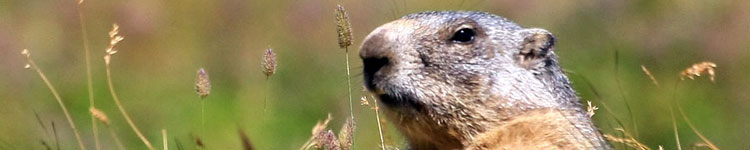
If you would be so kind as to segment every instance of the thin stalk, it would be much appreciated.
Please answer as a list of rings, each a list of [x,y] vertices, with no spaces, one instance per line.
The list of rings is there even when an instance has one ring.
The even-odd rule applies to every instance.
[[[27,57],[27,60],[30,65],[38,74],[44,82],[55,98],[63,111],[64,115],[65,115],[68,122],[73,131],[79,146],[81,150],[85,150],[86,149],[84,145],[78,130],[75,125],[70,114],[69,113],[66,107],[57,91],[44,74],[41,69],[38,68],[34,61]]]
[[[94,109],[95,105],[92,76],[91,70],[90,59],[89,44],[87,32],[83,14],[82,11],[82,3],[77,4],[77,10],[79,18],[79,23],[81,30],[83,44],[85,56],[85,61],[87,77],[87,84],[90,107]],[[100,150],[102,148],[99,139],[98,127],[95,119],[93,115],[91,117],[92,130],[94,138],[96,150]]]
[[[682,150],[679,137],[679,133],[677,128],[676,121],[674,116],[674,112],[671,105],[669,107],[670,111],[670,115],[672,120],[673,129],[676,143],[677,147],[678,150]]]
[[[379,108],[378,104],[377,99],[372,96],[371,97],[374,101],[376,115],[376,119],[378,127],[381,147],[382,150],[385,150],[386,147],[385,146],[383,134],[382,130],[381,123],[379,115]]]
[[[167,133],[166,129],[162,129],[161,131],[162,135],[163,139],[162,137],[163,143],[163,150],[168,150],[168,144]]]
[[[111,136],[120,150],[125,150],[125,148],[121,141],[117,135],[115,131],[112,127],[106,126],[104,127],[107,127],[108,131],[109,131]]]
[[[615,60],[614,64],[615,70],[615,75],[614,73],[616,83],[618,90],[618,91],[621,96],[629,114],[635,139],[639,139],[639,133],[637,125],[637,120],[636,120],[631,107],[623,90],[619,76],[619,51],[615,49]]]
[[[683,110],[681,106],[678,102],[676,98],[676,94],[678,86],[677,86],[680,81],[681,83],[681,80],[679,80],[675,85],[674,105],[676,105],[681,116],[685,121],[690,129],[704,142],[708,145],[708,147],[712,149],[713,150],[718,150],[719,148],[711,142],[700,132],[697,129],[687,117]],[[674,116],[672,116],[673,118],[674,121]]]
[[[679,104],[677,104],[678,110],[683,119],[684,119],[692,131],[704,142],[708,145],[708,147],[712,149],[713,150],[719,150],[719,148],[711,142],[700,132],[697,129],[687,117],[684,112],[682,108]]]
[[[109,65],[110,64],[106,64],[105,66],[107,80],[109,88],[109,90],[112,96],[114,101],[121,113],[124,117],[129,125],[132,129],[142,141],[150,150],[154,150],[155,149],[135,125],[122,105],[114,89],[114,88],[111,77],[111,73]]]
[[[350,73],[349,56],[349,51],[347,46],[346,49],[346,63],[347,75],[348,91],[350,111],[351,118],[354,119],[353,111],[352,96],[351,79]]]
[[[677,88],[680,82],[679,79],[675,84],[674,88],[673,89],[673,99],[672,104],[669,105],[670,114],[672,121],[675,138],[678,150],[682,150],[681,144],[680,142],[679,135],[676,123],[676,120],[674,116],[673,106],[671,105],[676,105],[677,103],[676,95],[677,91]]]
[[[202,99],[200,100],[201,110],[201,136],[203,136],[203,140],[205,140],[205,113],[204,100]]]

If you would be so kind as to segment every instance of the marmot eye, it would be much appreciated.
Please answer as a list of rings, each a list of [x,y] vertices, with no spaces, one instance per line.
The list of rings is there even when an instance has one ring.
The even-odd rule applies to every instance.
[[[468,28],[464,28],[455,32],[451,39],[453,41],[463,43],[468,43],[473,41],[475,36],[475,31],[472,29]]]

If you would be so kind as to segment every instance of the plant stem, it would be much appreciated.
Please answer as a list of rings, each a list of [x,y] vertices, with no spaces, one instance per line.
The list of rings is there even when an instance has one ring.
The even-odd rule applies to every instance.
[[[381,123],[379,115],[379,108],[377,100],[375,97],[371,96],[371,97],[374,101],[376,115],[376,119],[378,127],[380,139],[381,145],[381,149],[384,150],[385,150],[386,146],[385,148],[383,133],[382,130]]]
[[[114,101],[121,113],[124,117],[129,125],[137,135],[142,141],[150,150],[154,150],[155,149],[151,144],[139,130],[132,121],[124,108],[119,100],[119,99],[114,89],[113,83],[112,82],[110,69],[109,64],[106,64],[105,66],[107,80],[109,88],[109,90],[112,96]]]
[[[350,75],[349,55],[348,53],[349,51],[347,46],[346,49],[346,63],[347,75],[348,91],[350,111],[351,118],[354,119],[353,111],[352,96],[351,80]]]
[[[115,131],[112,127],[108,126],[104,126],[107,127],[109,131],[111,136],[120,150],[125,150],[125,148],[121,141],[117,135]]]
[[[85,61],[87,77],[87,84],[90,108],[95,108],[93,85],[91,69],[90,60],[89,44],[87,32],[83,14],[81,9],[82,9],[80,2],[77,6],[77,10],[79,18],[79,23],[81,30],[83,44],[85,56]],[[96,150],[101,150],[101,145],[99,141],[99,137],[98,128],[96,120],[92,114],[91,118],[92,130],[94,138]]]
[[[39,75],[53,95],[57,101],[63,112],[69,124],[72,129],[77,140],[79,146],[81,150],[85,150],[86,149],[83,143],[80,135],[79,132],[76,127],[66,107],[57,91],[47,78],[43,72],[37,66],[34,61],[29,58],[27,60],[28,62],[31,66]]]
[[[206,139],[205,136],[205,115],[204,100],[202,99],[200,100],[201,110],[201,135],[203,138],[204,143]],[[202,148],[203,150],[203,147]]]
[[[162,135],[163,139],[162,137],[163,143],[163,150],[168,150],[168,144],[167,133],[166,129],[162,129],[161,131]]]

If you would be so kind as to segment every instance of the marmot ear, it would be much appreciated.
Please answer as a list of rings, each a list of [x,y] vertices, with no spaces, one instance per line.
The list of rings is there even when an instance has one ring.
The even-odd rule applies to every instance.
[[[522,66],[528,69],[535,68],[548,59],[552,51],[556,41],[555,37],[548,31],[543,29],[531,28],[533,29],[524,29],[518,32],[523,39],[516,57],[517,62]]]

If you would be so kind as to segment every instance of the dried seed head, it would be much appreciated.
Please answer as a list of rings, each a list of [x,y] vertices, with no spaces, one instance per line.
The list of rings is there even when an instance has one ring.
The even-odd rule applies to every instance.
[[[92,107],[89,110],[91,115],[98,120],[104,124],[108,126],[110,123],[110,122],[106,114],[100,110],[96,108]]]
[[[26,57],[27,61],[30,59],[30,53],[28,49],[23,49],[21,53],[23,55]],[[26,69],[32,68],[30,67],[32,66],[28,63],[26,63],[24,67]]]
[[[337,139],[336,135],[330,130],[325,130],[327,131],[321,131],[316,138],[317,141],[315,142],[317,143],[316,147],[327,150],[341,150],[341,148]]]
[[[659,85],[658,81],[656,79],[644,65],[641,65],[641,67],[644,72],[652,81],[652,83],[658,87]]]
[[[686,77],[693,79],[697,76],[701,76],[702,73],[706,72],[709,76],[711,81],[714,82],[715,80],[715,74],[714,70],[717,66],[716,64],[712,62],[705,61],[703,62],[697,63],[692,65],[691,67],[687,68],[680,73],[680,78],[682,81]]]
[[[196,83],[195,87],[198,94],[202,99],[209,95],[210,93],[211,87],[208,74],[204,68],[200,68],[197,72]]]
[[[593,105],[591,101],[587,101],[588,107],[587,105],[587,110],[586,114],[590,117],[594,117],[592,116],[595,115],[595,111],[599,109],[598,107]]]
[[[322,122],[320,121],[313,127],[312,132],[313,135],[316,135],[325,130],[325,128],[327,128],[328,123],[333,119],[329,113],[328,116],[326,120]]]
[[[110,41],[110,43],[105,52],[106,52],[105,57],[104,55],[105,63],[108,65],[110,62],[111,55],[115,54],[118,52],[115,48],[115,46],[125,38],[117,34],[119,34],[119,27],[117,24],[113,24],[113,28],[112,29],[109,33]]]
[[[338,137],[339,139],[340,149],[343,150],[351,150],[352,143],[353,139],[353,133],[355,129],[356,125],[355,121],[351,118],[348,118],[342,128],[340,129]]]
[[[276,70],[276,64],[277,66],[276,59],[276,55],[271,48],[268,48],[265,53],[263,59],[262,65],[263,69],[263,73],[265,74],[267,78],[274,74]]]
[[[352,35],[351,26],[349,21],[347,12],[346,11],[343,6],[339,5],[338,5],[336,10],[335,11],[335,16],[337,28],[338,37],[338,41],[340,48],[345,48],[351,45],[352,43]]]
[[[360,102],[361,105],[364,106],[369,106],[369,102],[367,100],[366,96],[362,96]]]

